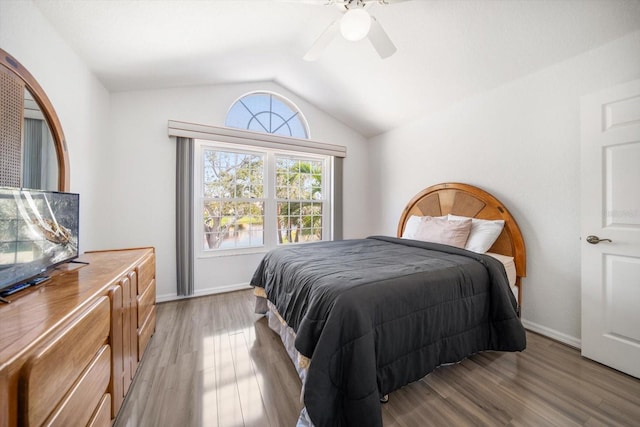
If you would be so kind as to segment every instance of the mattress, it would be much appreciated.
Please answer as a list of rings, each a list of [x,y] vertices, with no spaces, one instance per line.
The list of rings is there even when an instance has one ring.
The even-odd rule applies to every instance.
[[[487,252],[486,255],[489,255],[498,260],[502,263],[505,269],[510,287],[517,301],[518,299],[518,288],[516,282],[517,277],[516,272],[515,262],[513,257],[508,256],[495,253]]]

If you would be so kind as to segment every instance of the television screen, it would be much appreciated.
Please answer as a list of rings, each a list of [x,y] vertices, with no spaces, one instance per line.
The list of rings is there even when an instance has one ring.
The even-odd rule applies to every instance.
[[[78,256],[79,210],[79,194],[0,187],[0,290],[8,286],[28,280],[45,272],[50,268],[61,263],[72,260]]]

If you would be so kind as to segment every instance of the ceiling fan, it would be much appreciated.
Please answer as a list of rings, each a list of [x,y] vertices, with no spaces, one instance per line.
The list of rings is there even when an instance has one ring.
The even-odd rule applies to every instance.
[[[303,58],[308,61],[316,61],[335,37],[340,33],[346,40],[356,41],[368,38],[382,59],[389,57],[395,53],[397,49],[389,37],[375,17],[369,14],[368,9],[371,4],[376,3],[384,5],[401,2],[405,0],[301,0],[306,3],[329,5],[335,5],[343,14],[336,19],[328,26],[314,43]]]

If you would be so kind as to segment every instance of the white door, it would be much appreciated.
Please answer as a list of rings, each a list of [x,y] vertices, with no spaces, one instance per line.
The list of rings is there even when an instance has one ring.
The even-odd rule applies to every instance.
[[[638,80],[581,98],[581,204],[582,304],[582,355],[640,378],[640,80]]]

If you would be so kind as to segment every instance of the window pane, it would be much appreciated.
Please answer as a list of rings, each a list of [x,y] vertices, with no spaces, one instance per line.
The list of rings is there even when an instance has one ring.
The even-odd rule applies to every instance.
[[[278,243],[281,244],[316,241],[322,240],[322,203],[280,202],[277,204],[278,214]]]
[[[205,250],[223,249],[256,246],[261,246],[264,242],[263,234],[264,214],[264,202],[249,202],[231,201],[225,202],[207,201],[204,205],[204,233],[205,237],[204,246]]]
[[[259,155],[207,149],[204,153],[203,178],[203,195],[207,198],[263,198],[263,185],[264,175],[263,171],[264,161],[263,157]]]
[[[322,240],[323,229],[322,224],[323,195],[322,191],[323,161],[300,158],[277,156],[276,161],[276,188],[278,224],[277,236],[279,244],[295,243]]]
[[[228,113],[225,122],[226,126],[285,136],[291,136],[304,139],[308,139],[308,132],[300,111],[290,102],[275,94],[257,92],[245,96],[234,103]]]
[[[312,161],[301,159],[279,158],[276,165],[276,189],[277,197],[281,198],[305,200],[322,200],[322,180],[323,162]]]
[[[227,150],[205,149],[203,153],[203,192],[204,250],[212,250],[263,245],[264,201],[264,155]]]

